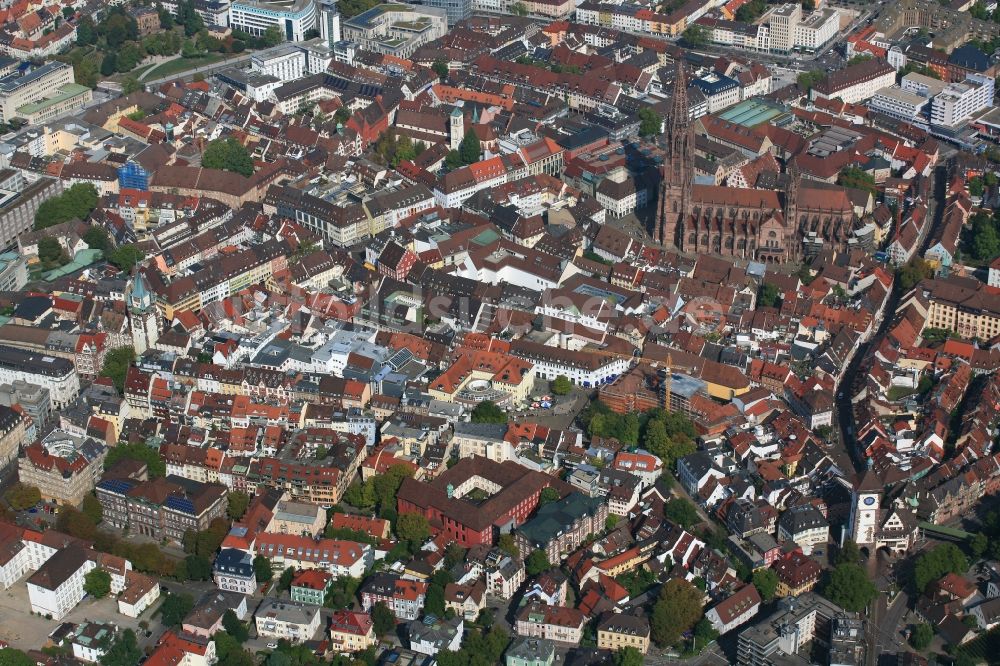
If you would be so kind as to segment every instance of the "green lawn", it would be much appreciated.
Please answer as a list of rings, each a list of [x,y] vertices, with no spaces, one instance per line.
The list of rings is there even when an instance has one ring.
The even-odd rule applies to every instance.
[[[177,75],[204,66],[221,62],[226,59],[226,55],[217,53],[212,53],[203,57],[193,58],[180,58],[164,63],[157,67],[146,70],[145,74],[149,74],[151,79],[158,79]]]
[[[890,401],[895,401],[917,393],[917,391],[911,388],[903,386],[892,386],[888,392],[888,397]]]

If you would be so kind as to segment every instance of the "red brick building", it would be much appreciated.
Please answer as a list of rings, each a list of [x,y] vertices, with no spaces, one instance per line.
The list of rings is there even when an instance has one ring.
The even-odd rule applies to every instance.
[[[497,463],[482,457],[465,458],[430,483],[422,483],[409,478],[404,480],[397,493],[398,513],[416,513],[426,516],[431,525],[465,548],[481,544],[493,545],[502,530],[509,531],[523,524],[537,507],[541,491],[547,487],[554,487],[563,496],[573,489],[567,484],[546,474],[528,470],[512,461]],[[474,492],[476,496],[487,495],[486,499],[476,503],[470,496]]]

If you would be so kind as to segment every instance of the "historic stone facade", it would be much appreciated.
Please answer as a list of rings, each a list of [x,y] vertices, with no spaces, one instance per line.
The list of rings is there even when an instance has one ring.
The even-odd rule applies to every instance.
[[[806,251],[807,244],[815,248],[818,242],[832,244],[835,249],[845,249],[854,220],[853,206],[843,190],[811,187],[804,184],[796,172],[790,171],[788,191],[782,197],[777,191],[693,184],[695,136],[688,112],[687,85],[683,62],[678,62],[672,106],[664,137],[666,149],[660,184],[657,216],[653,234],[656,242],[691,253],[711,253],[748,258],[771,263],[799,260]]]

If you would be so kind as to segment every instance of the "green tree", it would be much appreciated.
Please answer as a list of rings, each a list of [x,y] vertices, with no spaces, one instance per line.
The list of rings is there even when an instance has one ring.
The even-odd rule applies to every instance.
[[[57,239],[52,237],[42,237],[38,243],[38,258],[44,268],[47,269],[55,268],[69,263],[70,259],[67,253]]]
[[[150,447],[143,443],[128,443],[120,442],[117,446],[109,448],[104,465],[105,469],[109,469],[120,460],[125,459],[133,460],[145,463],[147,467],[147,471],[150,478],[159,478],[165,476],[166,472],[165,462],[160,456],[158,450]]]
[[[202,165],[207,168],[218,169],[234,172],[248,177],[252,175],[254,170],[253,160],[248,150],[236,139],[231,137],[223,139],[218,139],[209,143],[202,157]]]
[[[539,506],[543,506],[546,504],[560,500],[560,493],[554,487],[545,487],[541,492],[539,498]]]
[[[969,540],[969,549],[974,558],[979,559],[985,554],[989,546],[989,541],[986,535],[982,532],[978,532]]]
[[[636,647],[628,646],[613,653],[613,662],[614,666],[642,666],[643,662],[643,655]]]
[[[77,538],[92,541],[97,537],[97,529],[93,522],[76,509],[72,507],[67,506],[61,508],[57,522],[57,529],[61,532],[68,534]]]
[[[462,157],[458,150],[452,149],[446,154],[445,161],[446,167],[451,170],[457,169],[463,166],[464,164]]]
[[[922,623],[915,626],[910,635],[909,641],[913,648],[919,651],[923,651],[929,647],[934,637],[934,633],[933,628],[928,624]]]
[[[425,598],[424,612],[427,614],[432,614],[438,617],[444,617],[445,613],[445,604],[444,589],[440,585],[432,584],[428,586]]]
[[[857,543],[850,539],[847,539],[842,547],[838,549],[836,556],[833,562],[836,565],[847,563],[852,564],[858,564],[861,560],[861,553]]]
[[[261,38],[262,42],[265,47],[273,47],[285,41],[285,36],[279,27],[275,25],[271,25],[264,33]]]
[[[824,595],[836,604],[851,612],[862,612],[878,593],[874,584],[868,577],[864,569],[859,564],[844,563],[836,566],[830,574],[823,591]]]
[[[102,598],[108,595],[111,590],[111,578],[110,574],[102,569],[97,568],[90,571],[85,575],[83,588],[86,593],[96,598]]]
[[[372,614],[373,626],[376,636],[381,637],[391,633],[395,630],[396,620],[392,611],[388,608],[384,602],[377,602],[372,609]]]
[[[695,648],[700,649],[706,646],[711,642],[717,639],[719,635],[708,618],[702,617],[695,626],[693,634],[694,634]]]
[[[99,663],[103,666],[133,666],[141,662],[143,655],[143,651],[139,648],[136,633],[131,629],[126,629],[112,642],[111,646],[104,655],[100,658]]]
[[[36,660],[29,658],[27,654],[20,650],[8,647],[0,649],[0,666],[36,666]]]
[[[772,283],[766,282],[761,286],[758,298],[758,302],[760,306],[780,308],[781,303],[781,294],[777,286]]]
[[[142,89],[143,87],[136,76],[127,76],[122,79],[122,90],[125,95],[129,95]]]
[[[693,22],[685,31],[682,36],[684,42],[689,46],[693,48],[698,48],[707,44],[709,35],[703,26]]]
[[[194,607],[194,598],[189,594],[184,593],[180,594],[176,594],[168,593],[160,608],[161,619],[164,625],[168,627],[174,627],[179,626]]]
[[[295,568],[290,566],[283,571],[279,579],[278,586],[278,591],[289,591],[296,572]]]
[[[228,609],[224,614],[222,620],[222,624],[225,632],[231,636],[240,644],[245,643],[249,637],[249,632],[245,623],[239,619],[232,609]]]
[[[96,525],[102,521],[103,517],[103,509],[101,503],[94,495],[89,494],[84,497],[81,508],[84,515]]]
[[[913,574],[913,582],[918,591],[924,592],[930,583],[936,581],[948,573],[963,574],[967,571],[969,565],[966,556],[955,544],[945,543],[921,554],[914,563]]]
[[[212,577],[212,567],[211,563],[207,557],[202,555],[192,554],[186,557],[184,561],[188,578],[195,581],[209,581]]]
[[[498,540],[498,547],[513,558],[518,558],[520,555],[520,551],[512,534],[508,533],[502,533]]]
[[[936,79],[940,80],[940,75],[929,67],[913,61],[908,63],[898,71],[897,75],[900,80],[907,74],[913,72]]]
[[[135,358],[135,350],[130,346],[112,349],[106,354],[102,368],[100,372],[100,376],[110,378],[118,391],[123,394],[124,390],[125,381],[128,370]]]
[[[414,513],[402,513],[398,518],[396,525],[396,531],[399,538],[415,544],[422,544],[430,536],[430,528],[429,523],[426,517],[420,514]]]
[[[97,40],[97,34],[96,27],[91,16],[85,14],[80,19],[77,25],[77,45],[82,46],[86,46],[93,45]]]
[[[490,401],[486,400],[478,403],[471,413],[471,422],[478,423],[506,424],[508,420],[507,414],[494,403]]]
[[[752,582],[765,604],[774,598],[778,583],[778,579],[776,573],[771,569],[758,569],[753,572],[752,578]]]
[[[651,137],[660,135],[662,132],[662,127],[663,119],[650,107],[644,107],[639,110],[638,114],[640,121],[639,134],[644,137]]]
[[[145,253],[133,244],[123,244],[112,251],[107,257],[108,261],[124,272],[131,273],[134,267],[140,263],[145,259]]]
[[[4,495],[5,499],[12,508],[17,511],[23,511],[29,509],[37,504],[42,500],[39,488],[18,482],[10,487]]]
[[[105,229],[96,225],[92,225],[87,229],[82,238],[89,248],[105,251],[111,246],[110,237]]]
[[[609,514],[605,521],[605,530],[609,532],[615,529],[619,521],[619,516],[615,514]]]
[[[205,27],[203,20],[196,10],[194,4],[194,0],[182,0],[178,5],[178,22],[184,26],[184,33],[186,37],[191,37],[201,32]]]
[[[46,200],[39,207],[35,215],[35,222],[34,229],[39,230],[75,219],[86,220],[98,203],[98,193],[92,184],[77,184],[72,186],[59,195]]]
[[[129,41],[122,46],[118,53],[118,58],[117,67],[119,72],[126,73],[134,69],[145,57],[145,51],[139,43],[134,41]]]
[[[670,520],[686,530],[698,523],[700,519],[696,509],[692,503],[682,498],[673,498],[666,503],[664,510],[664,515]]]
[[[934,270],[932,266],[926,261],[918,257],[914,257],[898,269],[896,275],[899,284],[903,291],[908,291],[922,280],[933,277]]]
[[[174,26],[174,19],[172,14],[168,11],[159,3],[157,3],[156,7],[159,17],[161,30],[172,30]]]
[[[572,389],[572,382],[564,375],[558,375],[550,384],[550,389],[553,394],[561,396],[570,393]]]
[[[96,88],[99,80],[99,66],[97,57],[86,57],[79,60],[73,64],[73,69],[75,82],[79,84],[93,89]]]
[[[673,578],[662,586],[650,618],[651,638],[661,647],[676,645],[684,633],[691,630],[702,617],[703,593],[689,582],[681,578]]]
[[[236,521],[240,520],[245,514],[248,508],[250,501],[250,497],[244,492],[236,490],[228,492],[227,497],[227,514],[230,519]]]
[[[111,76],[117,72],[118,72],[118,59],[115,52],[111,52],[103,57],[100,70],[103,76]]]
[[[343,496],[343,501],[351,506],[362,509],[368,509],[374,507],[377,501],[374,489],[374,485],[371,481],[363,482],[358,479],[348,487]]]
[[[838,174],[837,183],[842,186],[863,190],[875,195],[877,190],[874,176],[856,166],[850,166],[845,168]]]
[[[261,583],[269,583],[273,578],[273,570],[270,560],[264,556],[258,555],[253,559],[253,567],[257,581]]]
[[[992,215],[978,213],[972,217],[972,232],[971,247],[973,256],[980,261],[989,261],[1000,255],[1000,233]]]
[[[797,78],[797,83],[799,87],[803,92],[808,93],[813,87],[826,78],[826,74],[820,70],[813,70],[806,72],[800,73]]]
[[[526,573],[530,576],[534,576],[550,569],[552,566],[545,551],[537,549],[529,554],[525,561]]]
[[[459,146],[459,153],[464,164],[472,164],[479,161],[482,151],[481,144],[479,139],[474,130],[470,128],[466,132]]]
[[[433,62],[432,67],[433,70],[438,76],[441,81],[447,80],[449,73],[448,65],[443,59],[438,59]]]
[[[374,491],[380,510],[384,511],[387,508],[393,508],[397,505],[395,497],[404,478],[413,477],[414,469],[402,464],[396,464],[391,466],[384,474],[376,476],[372,480]]]

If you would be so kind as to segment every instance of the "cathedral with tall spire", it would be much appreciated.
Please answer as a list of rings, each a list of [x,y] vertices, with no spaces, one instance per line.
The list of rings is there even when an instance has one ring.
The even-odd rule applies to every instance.
[[[805,243],[808,239],[813,245],[828,243],[836,249],[845,249],[854,221],[854,206],[844,190],[835,188],[807,187],[793,166],[788,172],[788,184],[784,195],[773,190],[695,184],[694,180],[695,134],[688,103],[686,67],[683,61],[678,59],[670,114],[663,137],[665,149],[653,236],[657,243],[687,252],[722,254],[772,263],[801,260]]]

